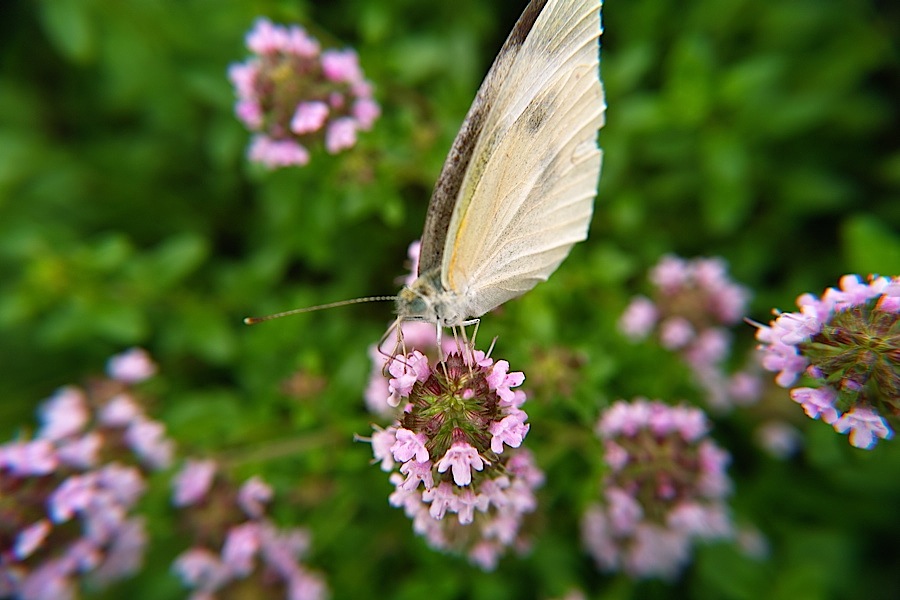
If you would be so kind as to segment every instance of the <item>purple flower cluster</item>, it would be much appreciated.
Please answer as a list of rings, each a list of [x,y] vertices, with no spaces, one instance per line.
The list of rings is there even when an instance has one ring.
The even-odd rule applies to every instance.
[[[155,373],[155,366],[143,350],[135,349],[109,359],[108,372],[112,379],[94,381],[85,390],[73,386],[61,388],[40,407],[41,426],[34,439],[13,441],[0,446],[0,597],[11,596],[25,600],[55,600],[75,597],[81,577],[100,585],[134,573],[141,566],[146,539],[144,519],[131,513],[145,491],[144,470],[165,468],[170,462],[174,444],[166,437],[163,425],[146,417],[129,386]]]
[[[706,393],[708,403],[712,408],[721,409],[736,404],[750,404],[757,400],[761,392],[760,379],[751,369],[727,375],[722,367],[730,352],[731,336],[727,328],[739,322],[744,315],[749,295],[747,290],[729,279],[725,262],[719,258],[702,258],[687,260],[667,254],[650,271],[649,278],[654,288],[653,299],[638,295],[633,299],[619,320],[620,331],[633,341],[644,340],[655,330],[662,346],[680,354],[691,368],[696,380]]]
[[[759,326],[756,336],[763,354],[763,368],[778,373],[774,380],[780,387],[791,388],[790,397],[801,406],[810,418],[823,420],[840,433],[848,433],[851,445],[864,449],[872,449],[879,439],[889,439],[894,434],[889,421],[896,426],[900,411],[900,326],[897,321],[900,310],[900,278],[873,277],[866,283],[858,275],[846,275],[840,279],[839,288],[828,288],[820,299],[809,293],[797,298],[798,312],[781,313],[767,326]],[[801,375],[812,385],[792,387]]]
[[[373,453],[384,471],[392,471],[391,480],[396,489],[389,499],[393,506],[402,507],[413,521],[414,529],[436,549],[464,552],[472,562],[487,570],[493,569],[505,548],[522,542],[519,531],[523,516],[536,508],[535,490],[543,481],[543,474],[536,465],[531,454],[520,447],[529,429],[527,415],[521,408],[526,398],[524,392],[514,389],[522,384],[525,376],[519,372],[510,373],[508,362],[489,359],[480,351],[466,352],[467,358],[456,352],[433,366],[422,352],[415,350],[409,354],[394,357],[389,364],[388,405],[402,407],[402,416],[389,428],[376,430],[372,436]]]
[[[730,482],[724,470],[730,457],[707,437],[708,425],[703,412],[695,408],[668,405],[661,402],[637,399],[631,402],[619,401],[606,410],[597,425],[597,433],[604,443],[605,459],[609,472],[604,481],[604,502],[591,506],[583,518],[583,535],[586,546],[601,569],[609,571],[621,570],[635,577],[674,577],[689,560],[692,541],[729,537],[733,534],[730,517],[724,500],[730,491]]]
[[[219,592],[228,597],[228,587],[240,585],[240,597],[281,597],[290,600],[321,600],[328,596],[323,579],[299,562],[310,546],[310,535],[303,529],[280,530],[265,515],[265,507],[273,495],[270,487],[258,477],[252,477],[237,489],[218,475],[214,461],[188,460],[174,479],[173,503],[182,510],[183,520],[195,544],[180,554],[172,565],[185,585],[193,590],[191,600],[214,600]]]
[[[322,140],[327,152],[335,154],[356,144],[357,131],[369,131],[380,114],[380,108],[372,96],[372,85],[364,78],[356,53],[351,49],[322,51],[318,42],[299,26],[280,26],[260,17],[246,37],[246,46],[255,55],[243,63],[233,64],[229,70],[229,77],[235,87],[238,99],[235,109],[237,117],[255,134],[248,152],[249,159],[272,168],[307,164],[310,157],[308,145]]]

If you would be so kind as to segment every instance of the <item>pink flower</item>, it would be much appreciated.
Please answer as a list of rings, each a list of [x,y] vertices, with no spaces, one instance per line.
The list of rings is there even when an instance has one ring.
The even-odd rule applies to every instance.
[[[75,597],[74,583],[70,578],[72,568],[62,559],[47,561],[27,575],[20,584],[18,597],[24,600],[67,600]]]
[[[496,391],[502,402],[507,406],[519,406],[524,401],[524,397],[519,397],[510,388],[519,386],[523,383],[525,378],[524,373],[520,372],[508,373],[509,363],[504,360],[500,360],[494,365],[487,377],[487,382],[490,389]]]
[[[393,377],[389,382],[388,387],[390,395],[388,400],[388,404],[395,407],[399,404],[400,398],[409,396],[416,382],[424,382],[430,376],[431,372],[428,362],[428,358],[417,350],[405,357],[396,357],[390,362],[389,371]]]
[[[476,548],[490,548],[495,559],[507,546],[523,542],[518,536],[523,516],[536,508],[535,488],[542,484],[544,477],[529,453],[519,447],[528,429],[527,416],[519,407],[525,400],[524,392],[509,389],[525,380],[523,373],[510,373],[507,361],[494,361],[477,349],[455,349],[431,369],[418,352],[396,357],[391,362],[392,388],[402,389],[407,400],[403,415],[387,430],[373,434],[373,453],[385,466],[402,463],[398,471],[389,477],[395,488],[388,500],[391,505],[402,509],[413,522],[413,529],[434,548],[461,552],[486,569],[490,563]],[[427,341],[434,343],[434,326],[426,326]],[[384,448],[392,437],[389,461],[384,455]],[[488,452],[497,457],[493,463],[483,458]],[[456,519],[444,519],[446,512],[456,513]],[[473,469],[480,474],[473,478]],[[404,376],[408,381],[398,382]]]
[[[103,438],[99,433],[92,431],[78,438],[60,443],[57,448],[57,454],[59,461],[67,465],[83,469],[87,469],[96,466],[98,460],[98,456],[104,442]]]
[[[373,433],[371,437],[371,443],[375,460],[381,462],[381,469],[384,471],[389,471],[393,468],[394,464],[393,454],[391,449],[396,440],[395,434],[396,430],[393,426],[383,430],[377,429]]]
[[[228,533],[222,551],[222,561],[225,567],[238,577],[245,577],[253,571],[254,567],[253,560],[261,545],[261,533],[259,523],[248,522],[231,528]]]
[[[785,422],[775,421],[770,421],[760,426],[756,432],[756,438],[759,445],[772,455],[777,458],[783,459],[789,457],[797,451],[801,443],[801,436],[799,431],[794,427]]]
[[[258,18],[253,29],[246,35],[246,45],[252,51],[259,54],[269,54],[284,50],[287,40],[287,32],[267,19],[263,18]]]
[[[98,419],[103,424],[112,427],[126,427],[143,415],[142,411],[133,398],[125,394],[119,394],[113,398],[99,410]]]
[[[274,168],[294,165],[301,166],[306,165],[309,161],[309,152],[300,144],[292,140],[276,140],[264,135],[258,135],[254,137],[248,152],[248,157],[251,161],[258,162],[270,168]]]
[[[46,519],[41,519],[20,532],[16,537],[13,553],[18,561],[23,561],[42,545],[47,536],[50,532],[52,527],[50,522]]]
[[[527,414],[519,409],[515,412],[494,423],[490,426],[489,430],[492,435],[491,442],[491,449],[498,454],[502,452],[504,443],[513,448],[518,448],[521,444],[531,425],[523,423],[527,418]]]
[[[140,348],[132,348],[109,359],[107,366],[107,372],[111,378],[130,384],[142,381],[156,374],[157,368],[146,351]]]
[[[322,128],[328,118],[329,112],[328,106],[324,102],[318,101],[311,101],[309,102],[303,102],[298,105],[290,124],[291,131],[299,135],[315,132]]]
[[[285,53],[290,54],[305,58],[312,58],[318,55],[320,51],[320,46],[317,40],[309,35],[300,27],[295,25],[290,27],[284,40],[282,49]]]
[[[809,363],[807,359],[801,355],[796,347],[778,342],[774,342],[768,345],[761,346],[763,357],[761,363],[765,370],[779,372],[775,380],[780,387],[789,387],[806,368]],[[769,328],[763,327],[757,330],[757,339],[764,340],[772,330]]]
[[[264,116],[262,108],[256,100],[252,99],[244,99],[238,101],[235,106],[235,114],[242,123],[250,130],[259,130],[262,126],[264,122]]]
[[[706,437],[708,424],[701,410],[681,406],[671,407],[661,402],[638,399],[630,403],[620,401],[613,404],[600,419],[597,429],[606,449],[605,460],[611,467],[603,480],[604,502],[589,509],[583,518],[582,530],[586,545],[603,570],[620,569],[636,577],[673,577],[689,558],[690,547],[694,539],[729,537],[732,533],[730,518],[723,499],[730,490],[730,483],[724,470],[730,457]]]
[[[322,53],[322,68],[325,75],[328,79],[338,82],[353,83],[359,81],[363,78],[356,52],[351,49],[343,50],[327,50]]]
[[[665,255],[660,260],[655,267],[651,269],[649,279],[656,286],[665,294],[671,294],[686,283],[690,276],[689,268],[685,260],[673,255]]]
[[[839,433],[850,432],[850,443],[857,448],[870,449],[877,443],[877,438],[890,439],[893,435],[893,431],[882,417],[869,407],[858,405],[834,422],[834,428]]]
[[[412,490],[417,489],[420,482],[424,484],[425,489],[431,489],[434,485],[434,481],[432,471],[433,464],[429,461],[423,462],[408,460],[400,467],[400,472],[408,476],[406,480],[397,487],[406,490]]]
[[[255,86],[256,80],[259,75],[260,68],[258,62],[249,62],[247,63],[230,65],[228,69],[228,76],[234,86],[235,86],[238,97],[244,100],[251,100],[258,105],[255,99]]]
[[[487,511],[489,504],[489,500],[484,496],[473,492],[472,489],[467,489],[458,494],[457,512],[460,525],[466,525],[473,522],[475,509],[481,512]]]
[[[897,314],[890,309],[892,295],[900,286],[900,278],[870,277],[867,284],[858,275],[846,275],[840,278],[839,288],[830,287],[818,298],[811,294],[802,294],[797,300],[798,312],[782,313],[767,327],[760,327],[757,334],[763,353],[762,367],[771,371],[780,371],[775,382],[784,387],[790,387],[801,372],[815,381],[816,387],[798,387],[791,390],[790,397],[802,405],[808,416],[832,424],[839,433],[850,431],[850,443],[857,447],[871,449],[879,437],[886,439],[892,434],[883,414],[879,414],[877,407],[882,406],[882,400],[873,401],[871,397],[887,399],[889,405],[896,402],[900,381],[894,357],[900,352],[900,347],[893,332],[896,328]]]
[[[372,127],[381,114],[381,109],[377,102],[369,98],[362,98],[353,103],[352,114],[353,118],[355,118],[360,129],[367,131]]]
[[[332,155],[355,145],[357,130],[370,130],[380,113],[380,108],[372,96],[372,84],[364,79],[357,54],[351,49],[321,51],[318,42],[301,27],[276,25],[266,19],[259,19],[247,36],[246,45],[255,55],[243,63],[229,66],[228,75],[234,86],[237,99],[235,113],[249,130],[256,132],[248,152],[248,159],[272,168],[306,165],[310,159],[309,148],[322,142],[318,132],[324,130],[324,147]]]
[[[145,418],[140,418],[132,423],[125,432],[125,441],[142,460],[153,469],[161,469],[166,468],[170,465],[174,449],[174,443],[166,437],[164,424]]]
[[[790,393],[791,398],[796,402],[802,405],[803,409],[810,418],[817,419],[821,417],[824,422],[830,424],[834,424],[838,419],[839,414],[834,405],[837,396],[835,391],[831,387],[814,388],[804,387],[792,389]]]
[[[668,526],[675,530],[681,531],[689,535],[701,538],[712,539],[730,536],[732,532],[731,522],[721,505],[706,505],[695,502],[686,502],[675,507],[669,514],[667,520]]]
[[[668,318],[661,322],[660,327],[660,342],[666,349],[675,350],[682,348],[691,342],[695,338],[696,334],[695,330],[688,320],[680,316],[674,316]]]
[[[173,480],[174,487],[173,502],[176,506],[185,506],[197,504],[205,498],[212,484],[216,470],[216,463],[212,460],[198,460],[188,459],[181,470]]]
[[[471,468],[480,471],[484,468],[486,461],[484,461],[478,453],[477,449],[465,442],[455,442],[447,451],[437,464],[438,472],[443,473],[452,468],[452,474],[455,483],[460,486],[468,486],[471,482]]]
[[[423,463],[429,461],[429,453],[426,447],[427,437],[421,433],[417,434],[411,431],[401,427],[396,430],[396,442],[392,445],[391,449],[394,458],[397,462],[404,463],[414,457],[417,462]]]
[[[432,517],[437,520],[441,520],[448,509],[452,512],[456,512],[458,504],[458,498],[451,483],[445,481],[441,483],[436,487],[424,491],[421,498],[426,502],[431,504],[429,512]]]
[[[327,151],[331,154],[336,154],[341,151],[350,148],[356,144],[357,139],[356,135],[358,124],[356,120],[351,117],[341,117],[330,122],[326,129],[325,146]]]
[[[182,578],[187,585],[208,591],[214,591],[221,587],[228,579],[226,568],[215,554],[204,548],[196,547],[183,552],[175,561],[174,569]]]
[[[273,497],[273,489],[258,476],[254,475],[249,479],[239,488],[237,501],[239,505],[248,516],[252,518],[262,518],[264,511],[264,504],[268,503]]]
[[[611,440],[606,440],[604,443],[604,459],[608,466],[614,471],[620,471],[628,462],[629,454],[623,447]]]
[[[60,389],[49,399],[43,404],[40,410],[43,423],[42,427],[38,433],[38,437],[52,441],[57,441],[81,432],[88,422],[90,417],[85,398],[83,392],[77,388],[71,386]]]
[[[46,475],[55,470],[60,463],[53,444],[46,440],[39,439],[28,442],[10,442],[0,447],[0,468],[5,468],[18,476]]]
[[[618,323],[619,329],[623,334],[633,341],[639,341],[646,338],[656,324],[659,315],[655,304],[649,299],[643,296],[636,296],[630,303],[620,318]]]
[[[605,492],[606,499],[609,507],[608,512],[611,529],[618,534],[627,534],[633,532],[643,517],[643,510],[640,504],[628,493],[621,489],[614,487],[608,487]]]

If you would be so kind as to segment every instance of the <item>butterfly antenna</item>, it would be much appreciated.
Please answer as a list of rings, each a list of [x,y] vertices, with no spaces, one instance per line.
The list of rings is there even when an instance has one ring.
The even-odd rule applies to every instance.
[[[372,296],[341,301],[320,305],[295,309],[269,315],[258,317],[247,317],[243,319],[244,324],[251,325],[283,317],[288,316],[355,304],[371,302],[389,301],[396,300],[397,296]]]

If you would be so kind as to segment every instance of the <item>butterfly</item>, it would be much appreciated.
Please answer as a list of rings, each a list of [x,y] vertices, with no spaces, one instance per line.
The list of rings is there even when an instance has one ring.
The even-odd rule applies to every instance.
[[[440,328],[474,324],[482,315],[547,279],[567,256],[573,245],[586,239],[603,156],[595,138],[605,119],[604,91],[599,76],[600,0],[532,0],[526,7],[500,51],[476,95],[440,173],[429,204],[423,232],[416,280],[394,296],[360,298],[243,320],[249,324],[298,313],[368,301],[395,300],[398,318],[385,336],[406,320],[436,323],[440,339]]]
[[[417,278],[396,296],[397,321],[427,321],[444,328],[475,323],[482,315],[547,279],[566,257],[575,243],[586,239],[603,156],[595,138],[605,119],[605,100],[599,73],[600,0],[532,0],[516,23],[481,86],[446,159],[431,198],[422,235]]]

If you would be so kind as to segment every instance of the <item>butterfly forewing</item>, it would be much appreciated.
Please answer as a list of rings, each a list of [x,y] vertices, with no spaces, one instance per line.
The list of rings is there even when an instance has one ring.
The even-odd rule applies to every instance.
[[[532,0],[515,25],[480,88],[455,139],[435,186],[429,205],[421,241],[417,275],[441,268],[448,231],[448,226],[459,197],[460,187],[470,163],[475,145],[481,135],[487,115],[496,102],[501,88],[513,66],[523,43],[548,0]]]
[[[546,279],[564,259],[573,245],[586,237],[602,158],[596,142],[597,130],[603,125],[604,101],[598,74],[599,0],[549,0],[522,41],[511,45],[516,50],[511,59],[500,54],[469,114],[477,117],[477,128],[469,128],[471,151],[460,179],[441,258],[441,281],[444,289],[466,296],[468,316],[479,316]],[[516,29],[507,41],[506,50],[516,35]],[[426,223],[425,238],[430,233]]]

